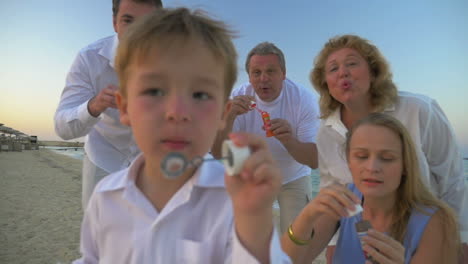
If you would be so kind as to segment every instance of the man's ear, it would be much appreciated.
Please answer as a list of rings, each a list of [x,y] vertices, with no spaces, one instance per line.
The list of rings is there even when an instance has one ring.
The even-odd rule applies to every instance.
[[[118,90],[115,94],[116,103],[120,114],[120,122],[125,125],[130,126],[130,120],[127,109],[128,105],[128,101],[126,97],[121,94]]]
[[[113,27],[115,32],[118,33],[117,30],[117,17],[116,16],[112,16]]]

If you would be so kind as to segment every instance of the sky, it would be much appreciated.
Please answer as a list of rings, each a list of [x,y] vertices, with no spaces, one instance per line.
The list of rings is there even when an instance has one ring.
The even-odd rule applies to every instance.
[[[239,76],[236,86],[249,80],[243,67],[248,51],[258,43],[264,41],[274,42],[284,52],[286,59],[287,77],[308,88],[313,90],[308,78],[315,57],[329,38],[342,34],[356,34],[369,40],[377,46],[390,63],[395,82],[400,90],[423,94],[435,99],[441,105],[453,127],[464,156],[468,157],[468,76],[468,0],[395,0],[391,1],[375,0],[292,0],[288,1],[270,0],[162,0],[166,7],[184,6],[203,9],[215,17],[224,21],[237,31],[239,36],[234,40],[239,56]],[[12,1],[0,0],[0,15],[4,22],[0,39],[0,123],[30,135],[37,135],[40,140],[59,140],[54,131],[53,116],[63,89],[66,75],[79,50],[95,40],[114,34],[112,23],[112,0],[81,0],[77,1],[51,0],[32,0]]]

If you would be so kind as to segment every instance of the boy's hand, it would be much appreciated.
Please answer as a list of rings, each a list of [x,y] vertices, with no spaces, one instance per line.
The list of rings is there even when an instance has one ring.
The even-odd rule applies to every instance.
[[[269,263],[269,251],[271,238],[274,232],[273,223],[272,204],[278,194],[281,184],[281,175],[280,170],[275,164],[266,143],[263,138],[257,135],[242,133],[234,133],[229,135],[230,139],[238,146],[247,146],[251,149],[251,154],[245,161],[240,174],[232,176],[225,175],[225,181],[227,190],[230,195],[233,204],[235,231],[242,245],[261,263]]]
[[[235,145],[240,146],[248,146],[251,150],[251,154],[246,160],[243,165],[242,171],[239,175],[229,176],[225,176],[226,187],[232,199],[234,209],[241,213],[255,215],[265,210],[271,211],[272,205],[279,191],[281,184],[281,175],[280,170],[276,165],[273,159],[266,143],[262,137],[253,134],[241,133],[233,133],[228,135]]]

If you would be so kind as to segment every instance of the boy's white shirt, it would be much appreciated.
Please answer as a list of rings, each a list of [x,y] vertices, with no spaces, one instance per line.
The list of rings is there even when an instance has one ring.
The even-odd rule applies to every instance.
[[[105,178],[97,185],[86,210],[82,225],[80,246],[82,257],[73,263],[246,263],[259,263],[241,244],[234,229],[232,204],[224,185],[224,167],[218,162],[206,162],[202,164],[193,177],[186,182],[171,199],[161,212],[157,212],[150,202],[136,186],[135,181],[136,175],[144,163],[144,155],[139,155],[129,168],[112,174]],[[290,259],[281,249],[277,231],[273,229],[270,244],[270,257],[271,263],[290,263]]]

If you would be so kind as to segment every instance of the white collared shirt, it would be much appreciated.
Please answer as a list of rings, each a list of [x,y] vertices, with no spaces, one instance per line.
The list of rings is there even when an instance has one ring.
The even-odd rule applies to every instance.
[[[280,96],[271,102],[262,101],[256,94],[253,87],[250,83],[246,83],[231,92],[231,98],[240,95],[250,95],[256,97],[257,108],[269,113],[271,119],[279,118],[287,120],[290,124],[293,136],[299,141],[305,143],[315,143],[318,129],[320,124],[318,102],[317,96],[312,91],[297,84],[288,79],[284,79]],[[242,131],[257,134],[264,137],[268,145],[273,157],[282,171],[283,179],[282,183],[285,184],[311,174],[311,167],[300,163],[295,160],[281,142],[274,137],[265,137],[265,132],[262,128],[263,124],[262,118],[260,113],[256,111],[250,111],[242,115],[237,116],[234,122],[232,131]]]
[[[91,162],[110,173],[126,168],[139,152],[131,132],[130,128],[120,123],[119,113],[117,109],[108,108],[96,118],[90,115],[87,108],[88,101],[110,84],[118,86],[118,79],[113,66],[118,39],[116,35],[101,39],[89,45],[80,51],[73,63],[66,79],[66,84],[54,117],[56,133],[63,139],[68,140],[85,136],[85,150]]]
[[[423,181],[436,196],[450,205],[459,214],[462,233],[462,240],[468,241],[468,190],[464,180],[462,157],[451,125],[437,102],[427,96],[399,91],[398,100],[396,104],[384,110],[384,113],[391,115],[403,123],[410,134],[415,145]],[[352,182],[352,176],[347,165],[344,148],[347,129],[341,121],[339,108],[326,119],[322,120],[317,139],[317,146],[319,155],[320,185],[322,187],[337,181],[343,184]]]
[[[82,258],[73,263],[193,263],[259,263],[256,259],[244,248],[238,239],[233,224],[233,212],[230,199],[224,187],[224,167],[218,162],[205,162],[187,182],[181,187],[160,212],[156,211],[150,202],[135,185],[135,180],[138,172],[144,163],[144,157],[140,154],[129,168],[115,173],[103,179],[96,187],[85,213],[81,233],[81,246]],[[270,255],[271,263],[290,263],[289,259],[281,249],[277,232],[273,230],[273,235],[270,244]]]

